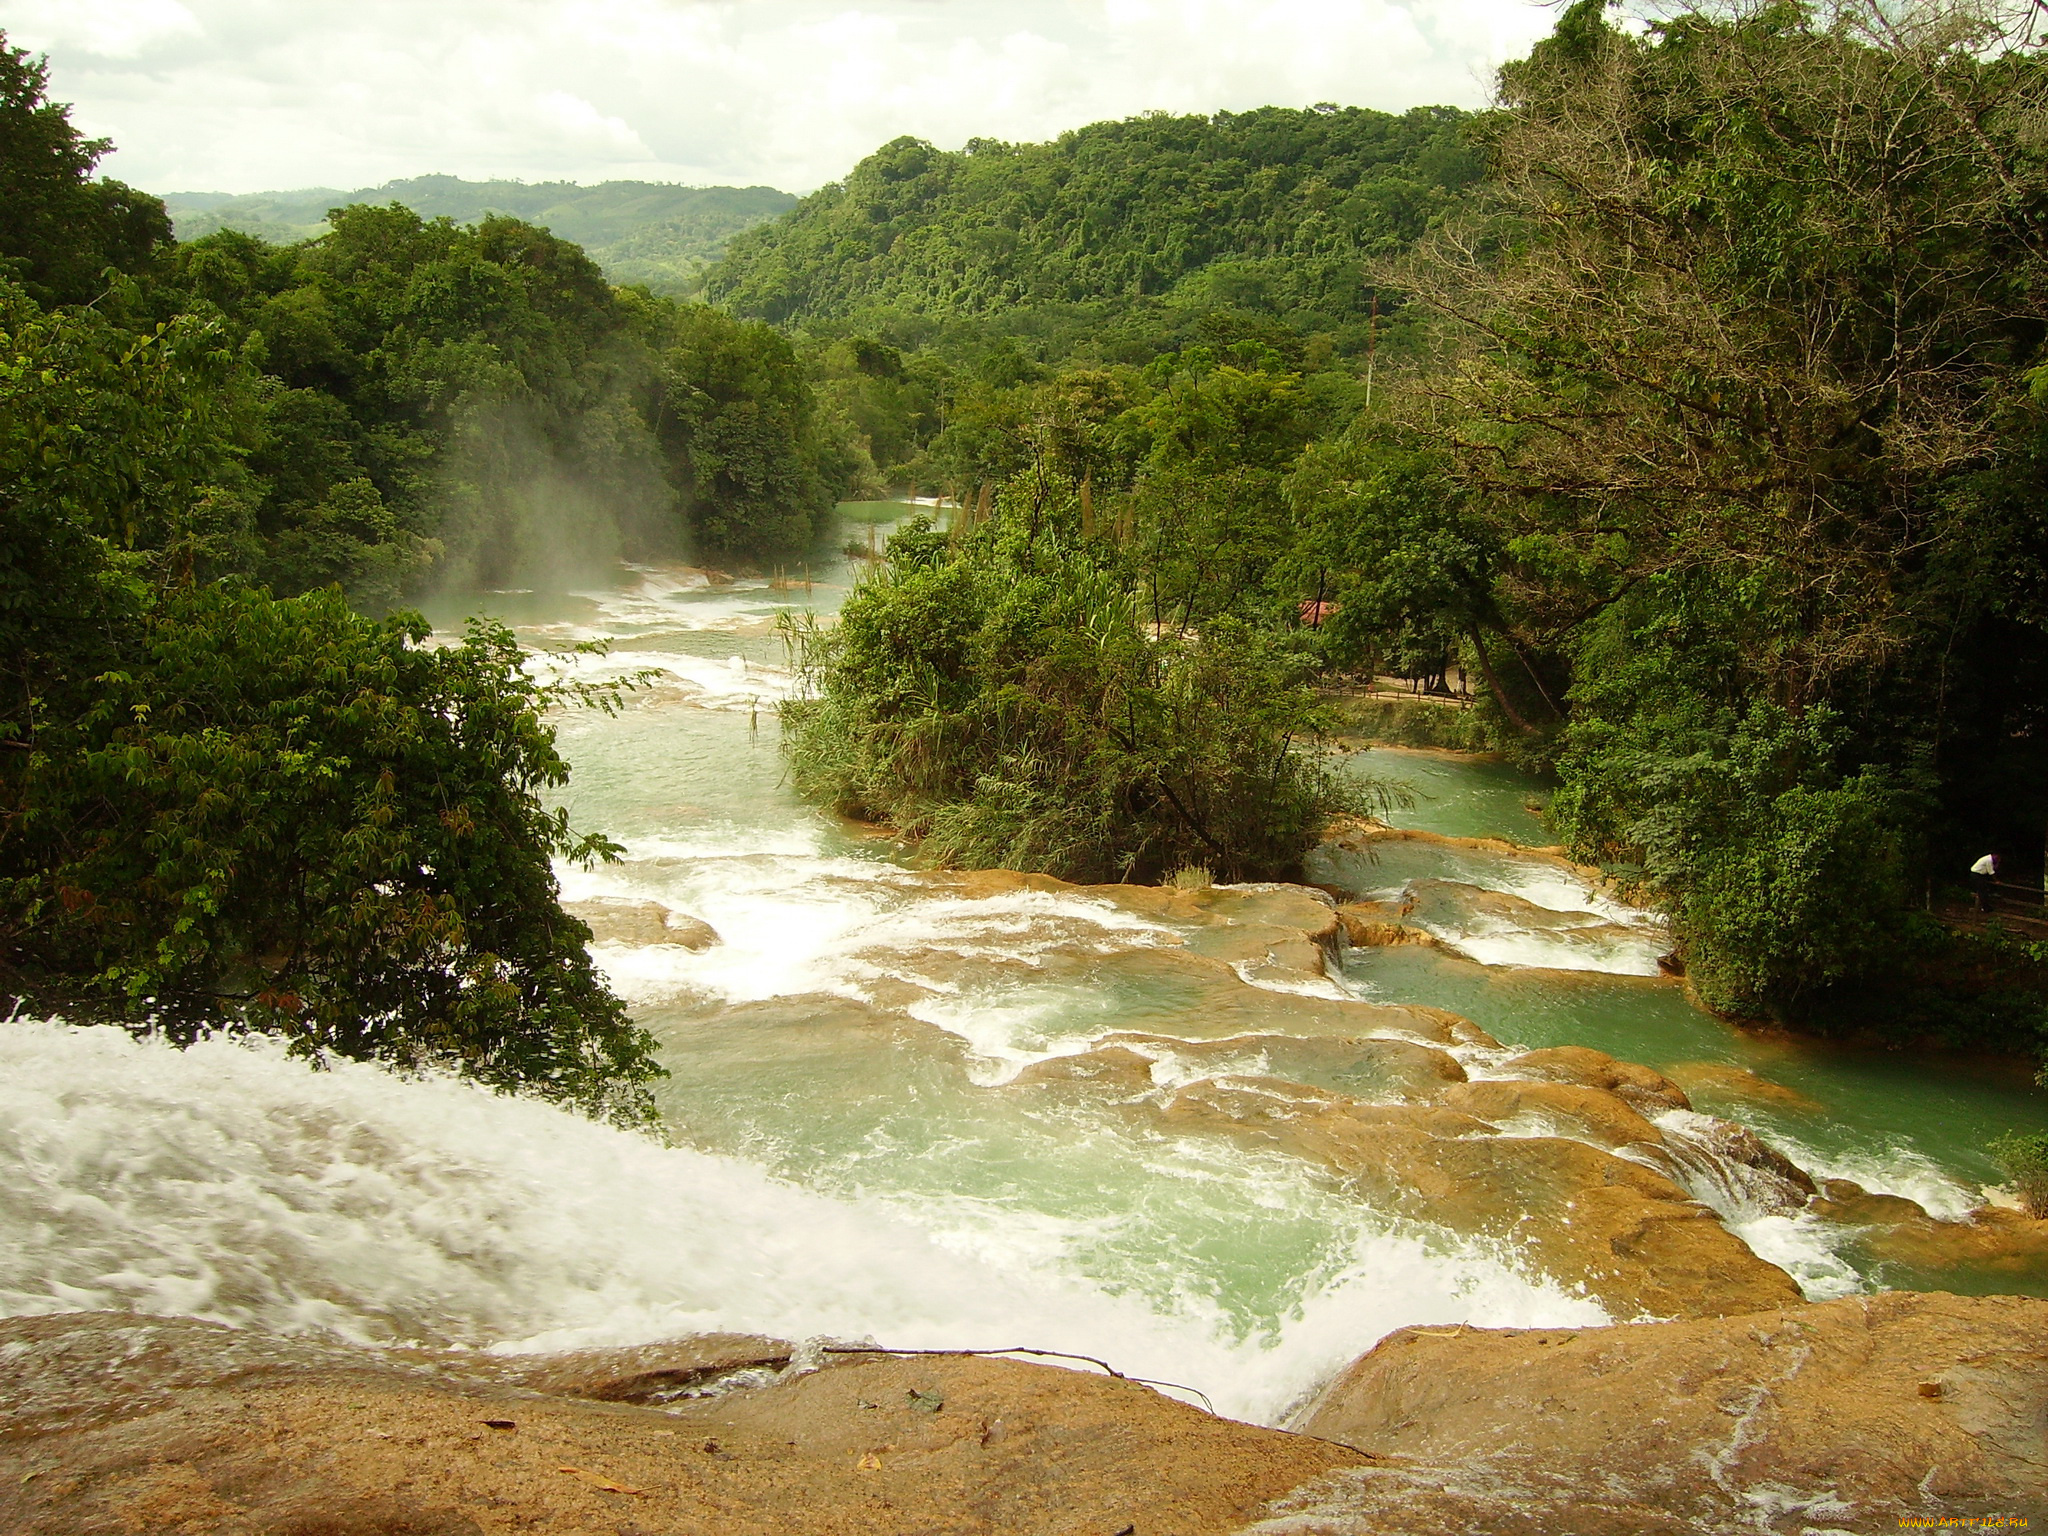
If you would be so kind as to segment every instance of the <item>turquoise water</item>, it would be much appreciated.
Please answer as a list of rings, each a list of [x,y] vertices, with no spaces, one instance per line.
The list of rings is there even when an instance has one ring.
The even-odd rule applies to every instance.
[[[1542,809],[1549,797],[1548,786],[1504,762],[1489,758],[1398,747],[1377,747],[1346,757],[1347,769],[1398,787],[1408,798],[1388,811],[1386,819],[1390,825],[1469,837],[1495,837],[1526,846],[1541,846],[1552,842],[1542,822]]]
[[[909,851],[804,804],[789,786],[777,746],[775,705],[791,686],[777,616],[837,610],[859,562],[843,561],[805,585],[703,584],[686,573],[646,571],[585,595],[488,594],[480,601],[541,651],[601,637],[612,654],[573,665],[585,677],[652,671],[656,680],[618,717],[571,712],[560,727],[575,774],[563,798],[575,821],[628,842],[626,865],[569,879],[569,893],[656,900],[709,921],[726,942],[686,961],[607,951],[617,982],[664,1044],[671,1118],[695,1146],[743,1155],[811,1187],[946,1204],[960,1220],[1030,1229],[1098,1283],[1136,1288],[1155,1299],[1196,1296],[1240,1334],[1279,1327],[1278,1297],[1302,1285],[1333,1207],[1297,1169],[1276,1207],[1287,1215],[1233,1227],[1228,1179],[1190,1176],[1180,1163],[1225,1155],[1196,1141],[1170,1146],[1099,1103],[989,1091],[993,1077],[1119,1029],[1200,1035],[1201,998],[1107,934],[1097,956],[1072,913],[954,909],[917,884]],[[1659,1068],[1684,1082],[1699,1109],[1753,1126],[1813,1172],[1915,1197],[1941,1215],[1960,1215],[1999,1174],[1983,1144],[2006,1129],[2048,1129],[2048,1097],[2016,1071],[1746,1033],[1696,1007],[1654,961],[1669,944],[1652,916],[1623,907],[1555,859],[1420,840],[1319,853],[1310,877],[1356,892],[1404,899],[1454,947],[1350,950],[1338,981],[1368,1000],[1444,1006],[1515,1046],[1586,1045]],[[1498,760],[1384,747],[1350,756],[1347,767],[1408,791],[1388,821],[1421,832],[1543,846],[1546,785]],[[1262,1029],[1315,1032],[1269,993]]]
[[[1751,1124],[1804,1165],[1959,1216],[1976,1202],[1990,1132],[2048,1124],[2048,1098],[2009,1074],[1745,1034],[1700,1011],[1656,967],[1663,930],[1546,855],[1409,838],[1320,856],[1319,878],[1397,899],[1446,946],[1350,951],[1338,971],[1276,974],[1208,958],[1229,932],[1156,917],[1152,900],[920,871],[911,851],[795,796],[777,748],[776,708],[794,686],[776,624],[807,609],[829,620],[852,576],[838,561],[808,582],[729,581],[689,568],[634,569],[580,593],[486,593],[438,607],[444,631],[479,610],[515,625],[538,675],[642,680],[618,715],[566,709],[557,722],[574,774],[561,799],[576,824],[625,844],[620,863],[561,871],[565,898],[594,915],[593,957],[659,1044],[668,1145],[469,1085],[345,1064],[317,1073],[273,1047],[216,1041],[183,1053],[110,1031],[21,1024],[0,1037],[0,1312],[115,1306],[367,1338],[546,1347],[636,1343],[699,1330],[881,1339],[897,1347],[1067,1349],[1201,1389],[1225,1412],[1272,1423],[1392,1328],[1406,1325],[1595,1326],[1607,1311],[1531,1268],[1517,1250],[1383,1211],[1257,1126],[1171,1113],[1177,1086],[1222,1073],[1292,1115],[1286,1079],[1375,1100],[1401,1091],[1381,1034],[1403,1028],[1358,1000],[1443,1005],[1517,1046],[1585,1044],[1671,1072],[1704,1110]],[[1415,785],[1407,829],[1541,843],[1537,786],[1496,763],[1375,751],[1362,764]],[[1849,1228],[1730,1207],[1731,1227],[1822,1295],[1885,1284],[2048,1292],[2048,1275],[1956,1268],[1926,1276],[1860,1253]],[[664,912],[708,923],[718,940],[696,948],[648,939]],[[1120,1076],[1076,1077],[1067,1058],[1125,1035]],[[1459,1045],[1467,1071],[1500,1071],[1501,1053]]]
[[[2048,1094],[2033,1083],[2026,1064],[1911,1051],[1867,1049],[1737,1027],[1693,1005],[1681,984],[1668,978],[1490,965],[1425,947],[1350,951],[1345,970],[1355,985],[1375,999],[1430,1003],[1467,1016],[1506,1042],[1534,1047],[1581,1044],[1658,1068],[1685,1081],[1698,1108],[1751,1125],[1818,1175],[1834,1175],[1916,1196],[1940,1211],[1960,1211],[1960,1187],[1997,1182],[2002,1175],[1984,1144],[2004,1131],[2048,1131]],[[1388,814],[1391,825],[1465,837],[1493,836],[1528,846],[1549,842],[1534,806],[1548,798],[1542,782],[1498,761],[1443,752],[1376,748],[1348,759],[1354,769],[1414,787],[1413,803]],[[1338,854],[1326,861],[1323,872],[1362,894],[1384,894],[1436,877],[1510,889],[1512,858],[1424,843],[1381,844],[1376,859]],[[1762,1098],[1714,1066],[1743,1068],[1790,1093]]]

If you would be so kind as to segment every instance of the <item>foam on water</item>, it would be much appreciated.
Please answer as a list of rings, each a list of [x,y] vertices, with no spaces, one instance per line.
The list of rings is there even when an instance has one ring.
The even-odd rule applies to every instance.
[[[1850,1180],[1872,1193],[1900,1196],[1914,1201],[1939,1221],[1959,1221],[1984,1204],[1982,1192],[1950,1175],[1925,1154],[1906,1144],[1868,1145],[1826,1150],[1775,1127],[1759,1133],[1819,1182],[1834,1179]]]
[[[406,1079],[357,1063],[316,1071],[269,1043],[204,1042],[183,1052],[109,1029],[17,1022],[0,1027],[0,1311],[14,1315],[109,1307],[352,1339],[521,1350],[635,1343],[708,1330],[877,1339],[899,1347],[1048,1347],[1099,1356],[1134,1374],[1166,1378],[1206,1391],[1224,1412],[1271,1421],[1384,1332],[1414,1321],[1580,1327],[1605,1321],[1598,1306],[1524,1277],[1486,1250],[1401,1231],[1332,1201],[1330,1241],[1289,1308],[1262,1334],[1228,1328],[1194,1291],[1163,1311],[1081,1277],[1070,1257],[1079,1235],[999,1209],[968,1215],[958,1203],[824,1196],[772,1178],[747,1162],[659,1144],[546,1106],[443,1079]],[[1313,1198],[1309,1185],[1245,1163],[1226,1174],[1268,1200]]]
[[[1483,965],[1648,976],[1660,975],[1659,959],[1670,947],[1668,936],[1603,925],[1597,931],[1496,928],[1462,932],[1449,925],[1424,924],[1461,954]]]
[[[1094,897],[1022,889],[974,899],[955,897],[893,864],[826,855],[816,826],[777,831],[711,828],[699,837],[633,840],[623,863],[561,871],[565,897],[652,900],[710,923],[724,942],[700,952],[602,943],[593,953],[613,984],[632,1003],[656,1003],[692,994],[739,1002],[814,992],[864,998],[876,981],[904,977],[922,957],[936,955],[1031,964],[1049,949],[1081,946],[1120,947],[1157,941],[1171,930]],[[945,990],[952,984],[920,975],[918,984]]]
[[[573,652],[528,652],[527,670],[543,681],[605,682],[634,677],[679,688],[690,702],[700,707],[739,711],[771,708],[791,694],[795,681],[787,669],[737,656],[720,659],[671,650],[614,648],[602,654]]]
[[[1467,847],[1421,839],[1385,839],[1372,842],[1369,853],[1334,856],[1319,850],[1316,859],[1336,866],[1313,871],[1376,901],[1420,906],[1406,919],[1431,932],[1465,957],[1488,966],[1588,971],[1625,975],[1657,975],[1659,957],[1671,948],[1667,926],[1658,914],[1623,903],[1548,856]],[[1493,892],[1525,906],[1519,915],[1458,897],[1461,891],[1477,898]]]
[[[802,588],[774,589],[768,581],[755,579],[713,585],[704,572],[694,570],[629,567],[631,582],[615,587],[587,590],[570,594],[591,604],[596,622],[585,626],[581,638],[609,638],[626,631],[655,629],[693,631],[718,630],[771,622],[778,612],[797,605]]]

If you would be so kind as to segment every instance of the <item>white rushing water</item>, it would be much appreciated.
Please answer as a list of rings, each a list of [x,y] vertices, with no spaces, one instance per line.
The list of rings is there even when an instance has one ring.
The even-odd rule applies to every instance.
[[[1526,1279],[1481,1252],[1445,1250],[1353,1218],[1336,1222],[1322,1270],[1278,1336],[1239,1338],[1197,1304],[1164,1312],[1072,1276],[1027,1226],[1012,1245],[991,1225],[949,1227],[886,1201],[827,1198],[773,1178],[741,1160],[666,1146],[534,1103],[443,1080],[409,1080],[353,1063],[315,1072],[271,1045],[209,1041],[182,1052],[107,1029],[20,1022],[0,1031],[1,1311],[17,1314],[114,1307],[359,1340],[537,1349],[631,1343],[715,1330],[876,1339],[903,1347],[1045,1347],[1101,1356],[1128,1372],[1201,1388],[1227,1413],[1272,1420],[1369,1338],[1418,1320],[1578,1326],[1603,1320],[1597,1307]]]

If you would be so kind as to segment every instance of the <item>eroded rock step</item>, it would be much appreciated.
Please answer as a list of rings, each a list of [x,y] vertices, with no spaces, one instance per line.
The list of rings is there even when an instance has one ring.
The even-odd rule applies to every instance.
[[[1695,1113],[1683,1088],[1657,1071],[1580,1046],[1512,1053],[1479,1027],[1444,1010],[1314,995],[1310,986],[1343,943],[1436,942],[1371,904],[1338,905],[1318,889],[1280,885],[1183,890],[1127,886],[1070,887],[1049,877],[982,871],[932,877],[964,895],[994,895],[1017,887],[1093,896],[1184,931],[1183,941],[1117,957],[1121,969],[1155,971],[1189,987],[1187,1002],[1148,1030],[1111,1032],[1085,1052],[1043,1060],[1019,1072],[1009,1088],[1107,1099],[1151,1131],[1215,1135],[1286,1152],[1322,1166],[1374,1208],[1496,1243],[1533,1269],[1600,1302],[1617,1319],[1719,1317],[1792,1304],[1802,1296],[1791,1275],[1756,1255],[1701,1196],[1705,1193],[1756,1214],[1808,1214],[1854,1228],[1851,1244],[1870,1258],[1910,1264],[1929,1275],[1957,1266],[2013,1271],[2048,1259],[2048,1223],[1988,1207],[1959,1222],[1938,1222],[1913,1202],[1833,1180],[1826,1190],[1743,1126]]]
[[[0,1530],[55,1536],[178,1532],[185,1536],[589,1536],[840,1536],[876,1532],[945,1536],[1396,1536],[1425,1530],[1525,1536],[1668,1536],[1894,1530],[1906,1519],[2022,1517],[2039,1511],[2048,1402],[2048,1301],[1891,1293],[1724,1318],[1571,1330],[1401,1329],[1349,1367],[1287,1433],[1221,1420],[1139,1383],[1006,1359],[847,1354],[791,1367],[791,1345],[724,1336],[635,1349],[516,1359],[367,1349],[250,1334],[191,1320],[77,1313],[0,1323]]]

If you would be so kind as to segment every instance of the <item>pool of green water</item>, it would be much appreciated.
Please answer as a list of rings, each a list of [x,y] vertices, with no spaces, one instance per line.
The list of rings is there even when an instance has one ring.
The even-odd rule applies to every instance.
[[[1541,818],[1549,797],[1549,786],[1503,761],[1399,747],[1376,747],[1346,757],[1345,770],[1391,786],[1399,796],[1383,818],[1391,825],[1469,837],[1496,837],[1527,847],[1552,843]]]

